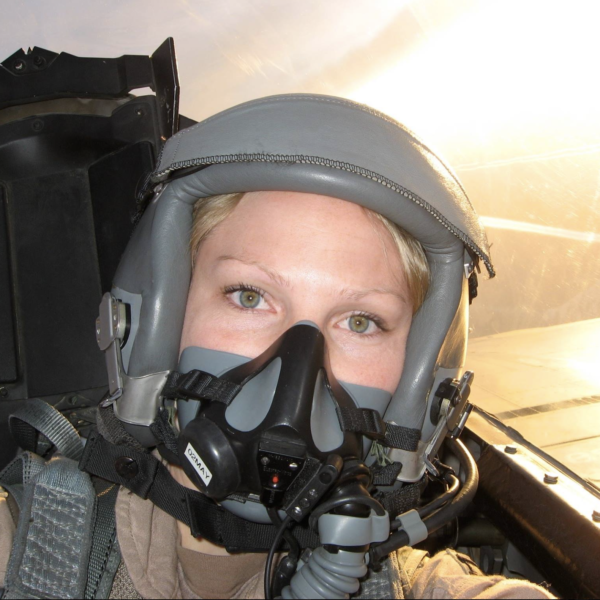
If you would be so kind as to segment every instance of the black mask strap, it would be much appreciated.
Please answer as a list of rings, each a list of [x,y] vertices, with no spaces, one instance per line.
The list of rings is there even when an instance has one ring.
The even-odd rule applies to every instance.
[[[79,466],[81,470],[126,488],[142,498],[150,500],[156,506],[190,527],[193,537],[201,537],[226,548],[230,552],[264,552],[269,550],[277,533],[276,528],[271,524],[261,524],[253,523],[232,514],[199,492],[186,488],[175,481],[165,466],[151,454],[129,447],[112,444],[95,431],[88,438]],[[315,547],[319,544],[318,536],[302,523],[294,528],[294,535],[302,548]]]
[[[165,385],[161,394],[165,399],[178,399],[207,400],[217,401],[229,405],[234,398],[241,391],[242,386],[232,382],[209,374],[199,370],[193,370],[185,374],[175,372],[171,372],[168,377]]]

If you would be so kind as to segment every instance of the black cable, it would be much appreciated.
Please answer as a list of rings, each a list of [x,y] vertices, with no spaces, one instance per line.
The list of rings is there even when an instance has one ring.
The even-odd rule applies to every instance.
[[[430,515],[438,509],[449,502],[453,498],[457,495],[460,487],[460,481],[453,473],[447,473],[447,481],[449,485],[446,491],[426,505],[417,509],[418,512],[422,519]]]
[[[290,549],[288,555],[293,560],[297,561],[301,553],[301,549],[297,539],[291,531],[286,529],[283,534],[283,539],[287,542]],[[282,521],[276,508],[268,508],[267,512],[271,520],[277,527],[281,527]]]
[[[466,477],[465,482],[456,497],[445,507],[427,518],[426,522],[429,533],[435,531],[458,516],[473,499],[477,490],[479,479],[477,466],[471,454],[460,440],[455,440],[447,439],[448,448],[459,460],[465,471]]]
[[[461,489],[452,500],[435,512],[427,517],[423,521],[427,528],[429,534],[439,529],[459,515],[473,499],[477,490],[479,478],[476,464],[471,454],[461,441],[448,439],[447,443],[449,449],[459,460],[466,473],[466,479]],[[390,536],[386,541],[376,545],[372,545],[370,552],[373,563],[377,565],[380,560],[392,552],[409,544],[409,537],[405,530],[400,530]]]
[[[446,473],[445,478],[447,485],[446,489],[444,492],[427,504],[417,509],[416,509],[422,519],[428,516],[449,502],[457,493],[459,489],[460,482],[454,473]],[[400,520],[392,520],[390,527],[391,531],[397,531],[402,525]]]
[[[266,600],[272,600],[271,578],[272,566],[275,554],[278,548],[282,538],[287,528],[293,519],[289,516],[286,516],[277,533],[268,554],[265,568],[264,581],[264,594]]]

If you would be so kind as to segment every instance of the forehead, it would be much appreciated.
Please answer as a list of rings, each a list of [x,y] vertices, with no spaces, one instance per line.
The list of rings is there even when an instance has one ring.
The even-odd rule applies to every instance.
[[[342,200],[325,196],[293,192],[253,192],[245,195],[234,210],[208,237],[199,249],[198,262],[214,260],[220,256],[234,257],[249,262],[257,262],[281,272],[286,276],[302,275],[305,279],[311,272],[325,274],[349,283],[358,280],[365,285],[402,284],[402,265],[395,243],[383,224],[358,205]]]

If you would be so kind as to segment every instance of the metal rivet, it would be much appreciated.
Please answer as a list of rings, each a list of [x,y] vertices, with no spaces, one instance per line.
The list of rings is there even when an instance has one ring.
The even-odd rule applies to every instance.
[[[299,516],[302,515],[302,510],[299,506],[295,506],[293,510],[293,513]]]
[[[6,388],[4,387],[0,387],[0,395],[4,397],[8,396],[8,392]]]
[[[267,465],[270,463],[270,459],[268,457],[264,456],[261,459],[261,464],[266,466]]]
[[[24,61],[20,60],[17,60],[13,65],[15,70],[19,72],[24,70],[26,66]]]
[[[33,62],[36,67],[41,67],[45,65],[46,61],[44,57],[37,55],[33,57]]]
[[[517,447],[513,445],[508,445],[504,447],[504,452],[508,454],[512,454],[513,455],[517,453]]]
[[[594,510],[592,516],[593,521],[599,523],[600,523],[600,510]]]
[[[298,468],[298,464],[294,462],[293,462],[289,464],[289,468],[293,470],[294,470]]]
[[[37,119],[32,122],[32,130],[36,132],[41,132],[44,128],[44,124],[43,120],[39,119]]]
[[[137,462],[132,458],[123,456],[119,458],[115,461],[115,468],[118,474],[122,477],[127,480],[132,480],[139,472],[139,468]]]
[[[544,483],[549,484],[556,484],[558,481],[558,475],[554,473],[545,473],[544,478]]]

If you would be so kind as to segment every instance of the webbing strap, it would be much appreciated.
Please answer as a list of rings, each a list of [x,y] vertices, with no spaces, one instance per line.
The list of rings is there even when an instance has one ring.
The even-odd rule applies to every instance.
[[[20,510],[22,505],[23,491],[23,486],[33,479],[44,467],[46,463],[42,458],[31,452],[23,452],[12,460],[0,473],[0,485],[10,493]]]
[[[221,402],[227,405],[232,401],[242,388],[241,386],[230,381],[216,377],[200,370],[193,370],[185,374],[175,372],[171,372],[162,391],[162,396],[171,399],[178,399],[211,400]]]
[[[378,411],[366,408],[354,408],[337,406],[337,410],[338,418],[343,431],[358,433],[365,435],[372,439],[383,439],[386,431],[386,426]]]
[[[178,437],[176,432],[169,421],[169,412],[164,409],[160,409],[155,420],[150,426],[150,430],[156,438],[156,439],[160,441],[169,452],[178,457]]]
[[[174,480],[165,466],[153,456],[128,447],[111,444],[98,433],[93,431],[88,440],[78,468],[109,481],[122,485],[142,498],[149,499],[152,503],[188,526],[195,537],[200,536],[214,543],[224,546],[231,552],[248,552],[267,551],[271,547],[276,535],[276,529],[273,525],[252,523],[234,515],[199,492],[186,488]],[[306,526],[297,526],[293,532],[302,547],[316,547],[319,537]],[[126,461],[128,470],[119,469]]]
[[[78,471],[76,463],[69,459],[61,458],[50,461],[40,473],[25,485],[23,504],[6,573],[4,598],[82,598],[85,590],[95,499],[95,491],[88,476]]]
[[[80,459],[83,449],[83,443],[77,431],[69,421],[56,408],[37,398],[24,400],[9,417],[9,427],[13,435],[23,449],[32,451],[36,450],[35,446],[36,432],[42,433],[55,447],[61,455],[76,461]]]
[[[421,494],[421,482],[409,484],[404,484],[401,488],[380,495],[377,498],[388,512],[391,518],[395,518],[398,514],[402,514],[414,508],[418,505]]]
[[[398,462],[393,462],[393,463],[380,467],[371,468],[373,479],[372,483],[376,486],[388,486],[393,485],[396,481],[397,477],[402,469],[402,464]]]
[[[89,599],[108,598],[121,558],[117,537],[115,511],[115,505],[119,487],[114,485],[98,495],[96,505],[96,511],[93,528],[92,542],[87,572],[87,580],[84,598]]]
[[[413,452],[417,451],[419,442],[421,437],[421,430],[417,429],[409,428],[387,423],[387,427],[383,443],[387,446],[390,447]]]

